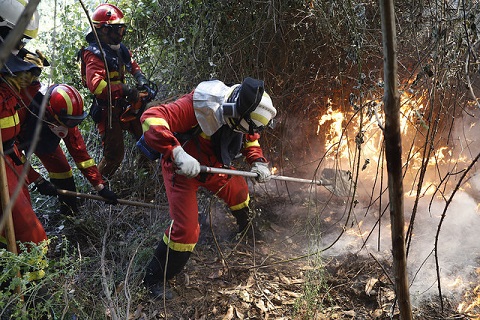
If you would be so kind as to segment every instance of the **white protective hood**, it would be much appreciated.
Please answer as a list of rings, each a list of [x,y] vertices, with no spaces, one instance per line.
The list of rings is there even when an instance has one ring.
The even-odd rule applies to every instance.
[[[226,96],[227,98],[236,86],[229,87],[219,80],[203,81],[195,88],[193,98],[193,106],[197,120],[202,130],[206,135],[211,136],[222,126],[226,123],[224,119],[222,106]]]

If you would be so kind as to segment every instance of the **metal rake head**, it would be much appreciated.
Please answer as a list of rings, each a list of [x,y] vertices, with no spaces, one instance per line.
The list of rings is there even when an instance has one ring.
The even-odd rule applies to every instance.
[[[350,195],[351,191],[351,184],[352,180],[350,171],[334,169],[332,168],[324,168],[321,174],[321,179],[324,183],[325,188],[334,194],[341,197],[346,197]]]

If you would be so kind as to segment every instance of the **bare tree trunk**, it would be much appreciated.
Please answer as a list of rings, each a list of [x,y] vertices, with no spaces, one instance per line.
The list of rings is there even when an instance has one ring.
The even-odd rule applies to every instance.
[[[397,74],[396,33],[393,0],[380,0],[384,56],[384,74],[385,82],[384,93],[385,127],[384,133],[385,139],[385,147],[388,177],[388,183],[390,206],[390,212],[392,239],[393,262],[395,277],[395,289],[397,297],[399,303],[400,315],[402,319],[412,319],[412,314],[409,293],[407,270],[404,224],[403,182],[402,179],[402,152],[399,108],[400,108],[398,88],[397,87]]]

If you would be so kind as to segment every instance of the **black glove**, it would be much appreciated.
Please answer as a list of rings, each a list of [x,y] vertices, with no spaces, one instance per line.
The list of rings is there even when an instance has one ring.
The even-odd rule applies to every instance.
[[[118,204],[118,196],[112,191],[106,187],[105,186],[102,190],[98,191],[98,194],[102,197],[108,200],[108,201],[105,202],[108,204]]]
[[[141,71],[138,71],[134,76],[137,82],[139,88],[140,87],[144,87],[147,83],[148,85],[148,81],[145,76]]]
[[[137,102],[139,99],[139,95],[138,90],[134,87],[130,87],[129,85],[125,84],[122,85],[123,94],[128,102]]]
[[[55,196],[58,194],[57,189],[55,185],[49,181],[44,179],[45,178],[41,178],[41,180],[34,183],[36,188],[40,194],[45,195],[51,196]]]
[[[142,92],[146,92],[147,94],[147,100],[148,102],[152,101],[155,97],[156,95],[156,91],[145,84],[141,88],[137,88]]]

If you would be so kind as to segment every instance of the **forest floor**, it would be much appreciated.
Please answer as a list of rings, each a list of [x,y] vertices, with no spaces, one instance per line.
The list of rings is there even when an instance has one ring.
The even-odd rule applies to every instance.
[[[313,221],[306,218],[309,214],[308,206],[297,204],[302,192],[295,192],[288,197],[266,197],[258,194],[255,199],[257,215],[253,223],[254,237],[240,240],[235,237],[233,219],[227,216],[221,204],[211,210],[210,216],[201,218],[201,238],[184,271],[171,282],[175,297],[168,301],[153,301],[148,299],[138,304],[134,319],[278,319],[400,319],[394,291],[391,259],[380,260],[369,254],[347,252],[331,255],[328,250],[318,253],[311,232],[318,229],[315,225],[310,229],[299,226]],[[472,296],[463,298],[463,303],[471,306],[464,314],[457,312],[459,298],[446,298],[442,309],[437,297],[426,299],[412,308],[414,319],[480,319],[476,288],[471,288]],[[334,225],[333,220],[327,217],[323,221],[325,233],[329,230],[325,225]],[[338,199],[328,201],[335,206],[342,201]]]
[[[253,209],[256,215],[253,221],[253,236],[237,239],[235,221],[218,199],[199,193],[199,204],[200,212],[199,219],[201,227],[200,239],[183,272],[170,282],[174,292],[174,298],[167,301],[152,300],[145,290],[139,290],[145,259],[139,263],[137,278],[129,281],[138,291],[130,295],[128,320],[176,319],[278,319],[400,319],[393,283],[394,275],[390,256],[380,258],[364,251],[353,250],[346,246],[340,250],[331,251],[328,247],[344,234],[340,231],[346,227],[339,221],[346,203],[342,198],[334,197],[323,188],[317,188],[315,196],[311,198],[311,190],[290,188],[287,192],[258,192],[258,187],[251,187]],[[152,217],[139,208],[115,206],[117,217],[130,217],[131,221],[117,221],[117,232],[121,241],[112,240],[106,249],[111,251],[107,254],[120,270],[111,273],[125,273],[126,265],[130,266],[140,248],[154,248],[157,240],[141,240],[139,246],[135,242],[140,238],[158,238],[164,228],[151,232]],[[455,296],[444,296],[443,306],[439,303],[438,294],[425,298],[420,302],[416,301],[412,309],[414,319],[480,319],[480,298],[478,284],[465,286],[463,294]],[[104,229],[100,220],[106,215],[100,212],[91,225],[80,230],[63,228],[61,232],[77,238],[82,249],[82,255],[94,257],[102,251],[101,247],[93,248],[96,243],[101,243]],[[99,289],[88,297],[94,304],[103,293]],[[75,292],[80,293],[87,283],[78,281]],[[129,243],[135,247],[134,252],[122,252]],[[92,238],[96,224],[101,234]],[[92,319],[112,319],[104,314],[99,318],[92,316]],[[167,217],[165,205],[160,214]],[[78,235],[88,229],[89,235]],[[125,232],[121,230],[125,225],[129,229]],[[89,207],[90,215],[95,211]],[[89,306],[83,306],[85,313]],[[151,251],[147,255],[150,260]]]

